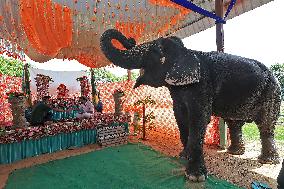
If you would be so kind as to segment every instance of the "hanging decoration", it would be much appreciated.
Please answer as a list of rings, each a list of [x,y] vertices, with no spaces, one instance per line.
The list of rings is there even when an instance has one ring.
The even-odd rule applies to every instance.
[[[52,79],[52,78],[48,76],[40,74],[37,74],[36,78],[34,78],[36,82],[37,90],[37,99],[38,101],[43,100],[41,99],[45,96],[49,96],[49,83],[54,81]]]

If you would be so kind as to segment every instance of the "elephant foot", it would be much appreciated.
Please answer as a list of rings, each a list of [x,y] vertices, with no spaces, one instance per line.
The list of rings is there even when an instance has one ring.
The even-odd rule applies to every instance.
[[[181,159],[185,159],[188,160],[189,159],[188,152],[184,149],[180,152],[179,156]]]
[[[185,173],[185,175],[186,179],[192,182],[204,182],[206,180],[207,176],[208,175],[203,174],[201,175],[197,175],[189,174]]]
[[[280,163],[280,159],[278,153],[276,152],[272,152],[268,153],[263,153],[258,157],[258,161],[262,164],[278,164]]]
[[[230,145],[228,149],[227,150],[228,153],[234,155],[243,155],[245,152],[245,147],[243,143],[238,144],[240,145]]]
[[[199,164],[196,162],[195,163],[191,162],[193,163],[189,165],[185,172],[185,175],[186,179],[192,182],[204,182],[206,180],[207,176],[207,170],[204,164],[205,163],[198,165],[200,166],[196,166]]]

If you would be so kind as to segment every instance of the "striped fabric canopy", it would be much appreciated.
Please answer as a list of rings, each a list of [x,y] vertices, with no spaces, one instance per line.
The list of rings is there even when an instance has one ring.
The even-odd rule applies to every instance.
[[[4,53],[15,58],[23,58],[23,54],[25,54],[34,61],[40,62],[44,62],[54,58],[65,59],[74,59],[87,66],[93,68],[102,67],[111,64],[104,56],[100,50],[99,41],[101,34],[106,30],[112,28],[116,28],[128,37],[132,37],[136,39],[137,43],[147,42],[162,36],[175,35],[184,38],[209,28],[215,25],[215,20],[194,12],[169,0],[1,0],[0,5],[0,54]],[[237,0],[236,4],[228,16],[229,19],[267,3],[273,0]],[[215,11],[215,0],[192,0],[191,2],[198,6],[211,12]],[[226,10],[232,0],[224,0],[224,8]],[[117,46],[121,46],[118,42]]]

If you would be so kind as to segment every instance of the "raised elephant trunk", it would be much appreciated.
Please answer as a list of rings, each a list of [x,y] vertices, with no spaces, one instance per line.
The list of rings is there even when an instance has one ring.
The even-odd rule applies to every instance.
[[[125,37],[122,33],[118,31],[113,29],[109,29],[102,34],[100,41],[101,49],[104,53],[107,58],[113,63],[118,66],[127,69],[139,69],[143,67],[142,62],[142,51],[146,51],[145,47],[143,48],[140,44],[139,46],[135,46],[136,44],[135,40],[131,38],[129,39]],[[113,46],[112,42],[113,38],[119,41],[127,50],[121,50]]]

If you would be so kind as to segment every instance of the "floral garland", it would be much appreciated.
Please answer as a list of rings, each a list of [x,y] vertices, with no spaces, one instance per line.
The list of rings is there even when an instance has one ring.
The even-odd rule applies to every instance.
[[[109,125],[114,123],[121,124],[129,122],[129,117],[126,115],[122,115],[116,116],[112,114],[106,114],[96,113],[94,117],[90,119],[86,119],[81,121],[82,122],[63,122],[53,123],[48,125],[44,125],[40,127],[35,127],[19,128],[12,130],[1,130],[0,140],[0,144],[12,143],[16,142],[20,142],[24,140],[34,140],[49,136],[53,136],[62,133],[70,133],[82,130],[94,129],[98,126],[109,126]]]
[[[10,92],[5,94],[9,97],[8,98],[18,97],[23,96],[25,96],[25,94],[21,92]]]
[[[68,95],[69,91],[65,85],[64,84],[60,84],[57,89],[57,98],[66,98],[70,95]]]
[[[66,109],[72,108],[77,106],[78,104],[78,100],[75,98],[63,98],[65,99],[59,98],[55,98],[57,99],[52,99],[52,106],[53,108]]]
[[[41,74],[37,74],[35,79],[37,88],[37,100],[41,100],[44,96],[49,96],[49,91],[48,93],[49,86],[49,82],[54,82],[51,77]]]
[[[80,82],[81,91],[81,95],[86,97],[90,97],[90,93],[91,91],[89,83],[87,76],[82,76],[84,77],[80,77],[76,79],[76,80]]]

